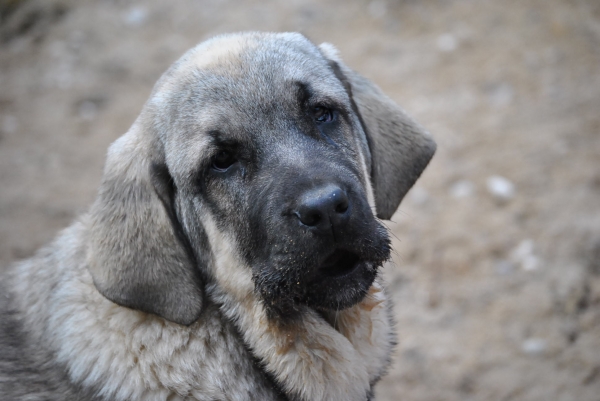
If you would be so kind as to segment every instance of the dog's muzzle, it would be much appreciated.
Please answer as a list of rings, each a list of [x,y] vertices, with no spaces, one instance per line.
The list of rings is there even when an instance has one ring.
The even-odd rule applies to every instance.
[[[352,179],[315,181],[295,176],[291,181],[295,184],[292,188],[288,184],[281,193],[287,200],[279,217],[270,221],[277,221],[267,232],[270,253],[259,263],[261,267],[254,270],[255,284],[269,305],[287,316],[303,304],[318,309],[340,310],[351,306],[363,299],[376,276],[379,268],[390,255],[389,238],[385,229],[374,217],[364,193]]]

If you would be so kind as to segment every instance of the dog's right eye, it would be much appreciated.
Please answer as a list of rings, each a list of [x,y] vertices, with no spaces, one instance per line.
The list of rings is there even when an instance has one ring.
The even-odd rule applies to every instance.
[[[215,170],[219,172],[224,172],[228,170],[237,160],[235,156],[232,152],[226,151],[220,151],[213,159],[211,167]]]
[[[312,113],[315,120],[318,124],[332,122],[334,119],[334,114],[332,110],[326,107],[322,106],[318,106],[313,108]]]

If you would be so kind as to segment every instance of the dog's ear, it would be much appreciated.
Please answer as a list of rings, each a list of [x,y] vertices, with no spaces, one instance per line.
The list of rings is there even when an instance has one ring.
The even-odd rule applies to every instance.
[[[334,73],[344,85],[353,104],[354,111],[358,116],[366,137],[370,158],[367,162],[370,169],[376,204],[377,216],[383,219],[390,219],[405,195],[414,184],[429,162],[436,150],[436,144],[427,131],[412,119],[374,84],[345,65],[337,55],[337,50],[330,44],[324,42],[319,48],[328,61]]]
[[[187,326],[197,320],[202,309],[203,300],[202,281],[193,253],[178,221],[174,205],[176,190],[164,160],[164,151],[158,141],[147,134],[139,121],[110,147],[98,197],[91,210],[90,233],[87,260],[96,288],[108,299],[120,305],[158,315],[168,320]]]

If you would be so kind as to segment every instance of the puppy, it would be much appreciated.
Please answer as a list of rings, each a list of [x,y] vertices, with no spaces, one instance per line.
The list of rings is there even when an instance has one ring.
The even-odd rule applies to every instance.
[[[436,147],[431,137],[370,82],[345,66],[329,43],[317,47],[300,34],[244,33],[216,37],[190,50],[161,77],[141,113],[128,132],[111,145],[98,197],[89,211],[33,257],[15,266],[3,283],[0,341],[0,398],[6,400],[278,400],[312,401],[373,400],[373,387],[387,368],[394,339],[387,298],[377,273],[390,254],[390,239],[380,219],[388,219],[431,159]]]

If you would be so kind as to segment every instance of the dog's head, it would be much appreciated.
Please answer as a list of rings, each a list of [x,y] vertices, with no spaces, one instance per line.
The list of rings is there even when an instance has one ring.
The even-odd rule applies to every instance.
[[[375,86],[342,64],[331,45],[315,46],[300,34],[272,34],[252,33],[217,37],[189,51],[161,77],[143,111],[129,132],[111,146],[100,193],[92,209],[88,262],[96,286],[103,295],[118,304],[156,314],[185,325],[197,320],[203,303],[203,284],[213,278],[216,265],[210,239],[216,229],[231,248],[232,258],[251,270],[255,290],[271,312],[281,316],[292,316],[302,305],[320,309],[344,309],[363,299],[383,262],[390,257],[390,237],[378,219],[389,219],[432,157],[436,145],[426,133]]]

